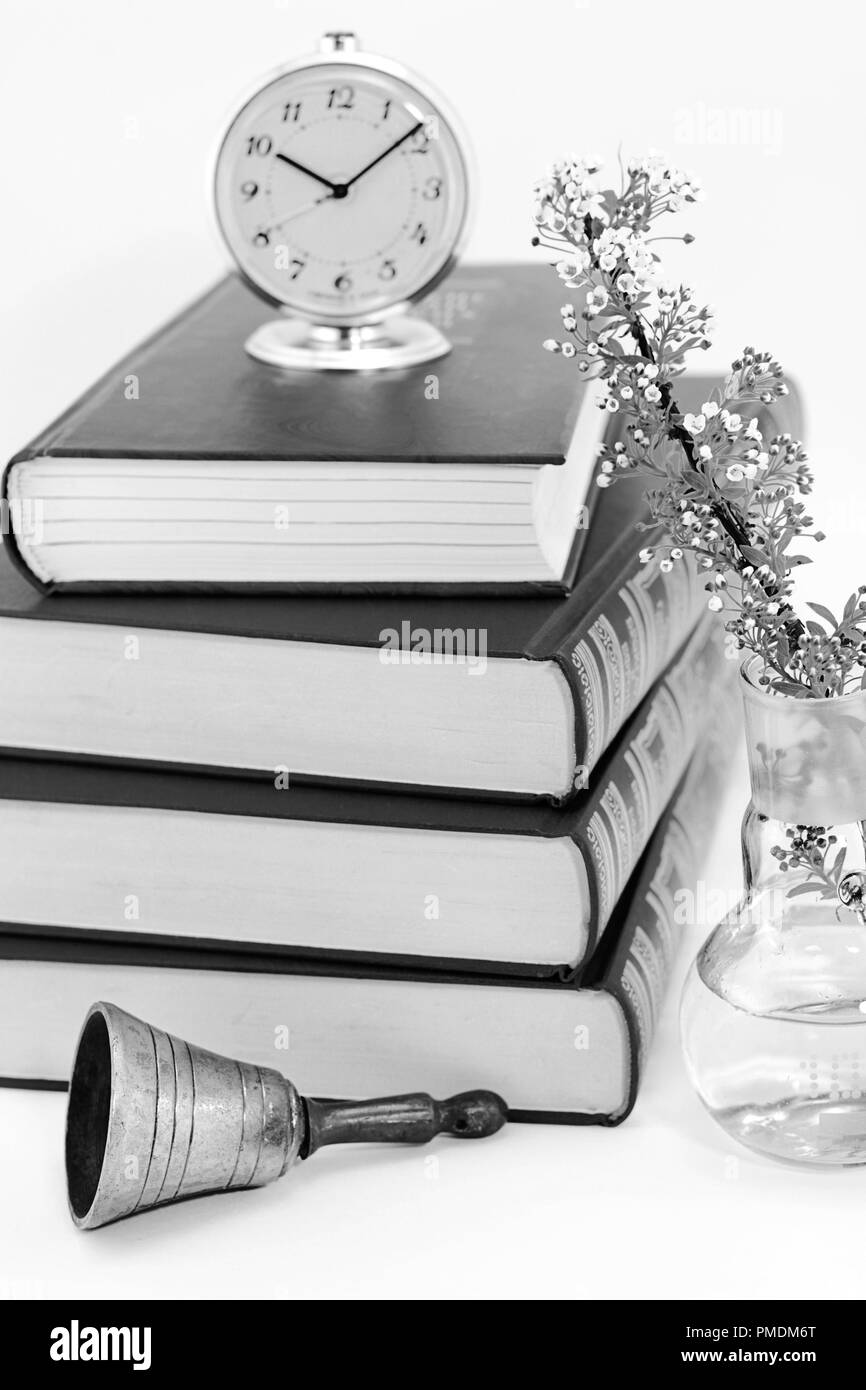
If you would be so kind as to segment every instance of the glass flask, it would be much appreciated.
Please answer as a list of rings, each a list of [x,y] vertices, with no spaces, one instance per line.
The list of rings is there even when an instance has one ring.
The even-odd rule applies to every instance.
[[[853,1165],[866,1162],[866,904],[864,900],[864,837],[866,817],[866,691],[823,700],[780,696],[759,686],[760,664],[752,658],[741,670],[751,791],[742,829],[745,892],[738,908],[723,919],[706,940],[688,974],[681,1004],[682,1041],[690,1078],[707,1110],[731,1137],[768,1157],[815,1165]]]

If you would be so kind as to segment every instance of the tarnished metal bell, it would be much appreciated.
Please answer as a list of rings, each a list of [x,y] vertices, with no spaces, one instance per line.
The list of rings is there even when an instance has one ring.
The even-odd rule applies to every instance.
[[[438,1134],[477,1139],[497,1132],[508,1118],[505,1102],[491,1091],[468,1092],[439,1103],[424,1093],[370,1101],[319,1101],[301,1097],[293,1083],[276,1071],[216,1055],[139,1020],[113,1004],[101,1002],[91,1006],[82,1030],[71,1077],[66,1130],[66,1166],[70,1212],[77,1227],[95,1228],[156,1206],[203,1194],[264,1185],[282,1176],[294,1163],[328,1144],[363,1142],[425,1143]]]

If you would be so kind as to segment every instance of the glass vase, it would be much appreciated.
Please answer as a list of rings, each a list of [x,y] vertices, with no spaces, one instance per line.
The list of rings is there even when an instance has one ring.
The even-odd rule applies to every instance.
[[[866,818],[866,690],[833,699],[801,699],[776,695],[757,684],[761,666],[752,659],[741,672],[751,789],[742,829],[745,892],[738,908],[719,923],[699,952],[684,986],[681,1017],[683,1047],[690,1077],[706,1109],[731,1137],[768,1157],[816,1165],[852,1165],[866,1162],[866,917],[864,913],[864,822]]]

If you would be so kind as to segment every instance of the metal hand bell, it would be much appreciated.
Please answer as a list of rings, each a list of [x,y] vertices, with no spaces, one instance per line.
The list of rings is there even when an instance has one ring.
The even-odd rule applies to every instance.
[[[66,1137],[66,1165],[70,1212],[77,1227],[92,1229],[145,1210],[196,1195],[264,1185],[282,1176],[293,1164],[326,1145],[361,1142],[425,1143],[440,1133],[462,1138],[481,1138],[497,1132],[507,1120],[507,1107],[499,1095],[483,1090],[467,1092],[440,1103],[421,1093],[371,1101],[325,1101],[302,1097],[294,1085],[277,1071],[213,1054],[139,1020],[113,1004],[101,1002],[90,1007],[79,1041],[70,1084]]]

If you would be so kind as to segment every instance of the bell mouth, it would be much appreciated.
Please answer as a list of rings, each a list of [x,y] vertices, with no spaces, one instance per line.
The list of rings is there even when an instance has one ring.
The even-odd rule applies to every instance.
[[[87,1018],[81,1034],[71,1077],[66,1130],[66,1167],[69,1204],[74,1217],[79,1224],[86,1219],[93,1206],[99,1185],[108,1137],[112,1086],[111,1050],[108,1026],[101,1008],[97,1005]]]

